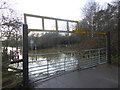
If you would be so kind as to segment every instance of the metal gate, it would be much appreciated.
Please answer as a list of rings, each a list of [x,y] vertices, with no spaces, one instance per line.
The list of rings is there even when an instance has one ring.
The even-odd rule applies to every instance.
[[[55,18],[39,16],[36,15],[24,14],[25,25],[24,23],[23,28],[23,64],[23,69],[24,85],[27,85],[29,80],[32,82],[41,81],[39,80],[43,81],[54,77],[57,75],[58,75],[62,74],[66,72],[88,68],[99,65],[99,64],[103,64],[108,62],[111,63],[110,56],[110,35],[109,33],[105,33],[97,32],[94,34],[105,35],[107,38],[107,48],[101,48],[84,50],[66,51],[64,51],[56,53],[35,54],[28,54],[28,33],[32,31],[41,32],[43,31],[48,32],[57,32],[72,33],[85,34],[89,34],[91,33],[87,31],[83,31],[79,30],[79,25],[78,21],[68,20]],[[40,18],[41,20],[42,29],[28,29],[27,22],[27,17]],[[45,19],[47,19],[54,20],[55,24],[55,30],[45,30]],[[58,29],[58,21],[65,21],[66,23],[66,31]],[[76,23],[76,30],[70,30],[70,28],[69,23],[71,22]],[[60,55],[60,57],[55,56],[57,55]],[[46,58],[41,58],[41,56],[44,57]],[[51,55],[52,57],[51,59],[50,57]],[[49,57],[46,57],[48,56],[49,54]]]
[[[43,81],[50,78],[54,77],[54,76],[62,74],[66,72],[78,70],[80,69],[81,70],[87,68],[88,68],[99,65],[99,64],[103,64],[107,62],[107,59],[106,54],[107,56],[106,48],[101,48],[97,49],[93,49],[80,51],[73,51],[58,53],[41,54],[33,55],[29,55],[29,58],[32,58],[32,60],[30,59],[28,59],[32,61],[29,61],[29,75],[32,82],[41,81],[39,80]],[[41,59],[37,59],[41,56],[54,55],[58,55],[59,53],[59,55],[64,54],[64,56],[60,57],[56,57]],[[36,64],[37,62],[37,66]]]

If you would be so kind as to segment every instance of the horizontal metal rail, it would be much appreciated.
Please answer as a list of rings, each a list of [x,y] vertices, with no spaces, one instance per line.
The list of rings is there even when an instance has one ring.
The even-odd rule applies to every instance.
[[[33,17],[40,18],[49,19],[62,21],[64,21],[75,22],[79,22],[77,21],[65,19],[54,18],[52,17],[42,16],[30,14],[24,14],[25,18],[27,17]],[[27,19],[25,19],[25,20],[26,20]]]
[[[12,64],[22,62],[23,62],[23,59],[19,59],[21,60],[16,60],[9,63]]]
[[[42,69],[32,70],[30,72],[40,71],[40,70],[44,70],[48,68],[42,68]],[[73,64],[73,62],[72,63],[67,63],[67,64]],[[64,65],[63,61],[62,64],[59,65]],[[51,65],[55,65],[56,63],[52,64]],[[49,69],[52,67],[49,67]],[[51,69],[54,70],[54,68]],[[64,66],[62,66],[63,68]],[[67,65],[70,66],[70,65]],[[49,64],[50,65],[50,64]]]
[[[27,20],[28,22],[27,17],[41,18],[42,22],[41,27],[42,25],[42,29],[34,29],[36,28],[32,29],[29,29],[29,31],[37,31],[42,32],[40,31],[49,32],[59,32],[70,33],[74,33],[78,34],[76,33],[83,34],[89,34],[94,32],[92,32],[87,31],[79,30],[80,29],[79,22],[74,20],[61,19],[57,18],[42,16],[30,14],[24,14],[24,23],[27,24],[28,23]],[[57,29],[54,30],[46,30],[45,27],[45,20],[54,20],[55,24],[55,28]],[[58,26],[59,27],[58,21],[62,21],[66,22],[66,26],[67,30],[66,31],[62,30],[58,30]],[[69,22],[72,23],[76,23],[76,30],[74,30],[70,31],[70,30],[69,26],[70,28]],[[95,32],[93,33],[95,34],[102,35],[106,35],[106,33],[102,32]]]
[[[41,74],[45,75],[43,74],[49,74],[49,75],[55,73],[60,73],[62,71],[66,71],[64,70],[60,70],[61,69],[65,68],[64,67],[60,67],[56,69],[49,70],[50,71],[52,71],[52,73],[51,72],[47,73],[49,71],[46,71],[33,74],[29,74],[29,75],[34,77],[34,75]],[[72,71],[73,69],[69,66],[65,66],[71,68]],[[75,65],[70,65],[73,66]],[[60,71],[57,70],[58,69],[60,69],[58,70]],[[53,71],[54,70],[56,71]],[[36,76],[35,75],[35,77],[36,77]],[[38,75],[38,77],[39,77],[39,76]]]
[[[29,56],[38,56],[51,55],[64,54],[73,53],[78,52],[91,51],[101,50],[105,50],[107,48],[101,48],[99,49],[92,49],[88,50],[76,51],[71,51],[65,52],[53,53],[40,54],[29,54]]]

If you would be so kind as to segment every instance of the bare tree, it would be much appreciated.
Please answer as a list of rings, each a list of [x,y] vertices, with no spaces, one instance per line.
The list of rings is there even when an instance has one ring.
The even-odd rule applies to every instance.
[[[93,32],[97,31],[96,21],[95,21],[94,17],[95,17],[97,12],[101,10],[101,8],[99,4],[100,3],[98,3],[93,0],[89,0],[91,1],[87,2],[83,9],[82,9],[84,17],[84,20],[81,21],[81,28],[87,30],[89,30]],[[86,28],[85,29],[85,27],[86,27]]]
[[[3,66],[7,66],[9,63],[8,64],[9,58],[9,56],[7,52],[7,49],[10,43],[9,43],[10,41],[15,44],[17,49],[18,48],[18,44],[17,42],[19,38],[18,38],[20,35],[21,31],[21,27],[22,23],[21,24],[21,19],[20,15],[17,14],[15,10],[11,8],[9,2],[5,1],[0,1],[0,39],[3,43],[4,41],[4,49],[2,53],[3,55],[2,54],[2,59],[3,67],[4,67],[3,70],[4,71],[8,71],[6,70],[8,69]]]
[[[19,16],[18,15],[15,11],[16,10],[14,10],[10,7],[8,2],[1,1],[0,4],[0,40],[4,40],[8,41],[12,38],[10,37],[14,38],[12,37],[16,38],[17,41],[18,38],[19,33],[20,35],[21,29],[21,25],[22,25],[21,21],[21,17]],[[6,41],[6,47],[8,47],[8,43]]]

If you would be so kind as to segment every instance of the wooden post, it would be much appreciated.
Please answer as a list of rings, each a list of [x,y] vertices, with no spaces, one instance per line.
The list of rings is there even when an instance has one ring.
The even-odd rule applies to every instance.
[[[28,28],[27,24],[23,24],[23,84],[24,88],[27,88],[28,86]]]
[[[111,42],[110,37],[110,32],[108,32],[106,33],[107,39],[107,62],[110,63],[111,63],[111,44],[110,40]]]

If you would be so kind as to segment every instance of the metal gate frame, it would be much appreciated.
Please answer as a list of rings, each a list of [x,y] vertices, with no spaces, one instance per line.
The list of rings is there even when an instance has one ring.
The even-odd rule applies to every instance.
[[[79,22],[78,21],[68,20],[56,18],[47,17],[35,15],[28,14],[24,14],[24,18],[23,31],[23,85],[26,89],[28,86],[29,79],[28,72],[28,35],[29,31],[33,31],[33,29],[28,29],[27,20],[27,16],[31,17],[35,17],[43,19],[42,20],[42,29],[44,30],[35,30],[38,31],[45,31],[44,28],[44,19],[51,19],[55,20],[56,24],[56,31],[52,31],[46,30],[49,32],[62,32],[71,33],[88,34],[92,32],[84,31],[79,30]],[[103,33],[99,32],[94,33],[97,34],[104,35],[102,34],[106,35],[107,45],[107,60],[108,58],[107,62],[110,63],[111,63],[111,47],[110,42],[111,44],[110,40],[111,42],[110,37],[110,32]],[[67,23],[67,31],[58,31],[58,23],[57,22],[58,20],[62,21],[66,21]],[[68,24],[69,22],[73,22],[77,23],[77,30],[73,31],[69,31],[69,25]]]

